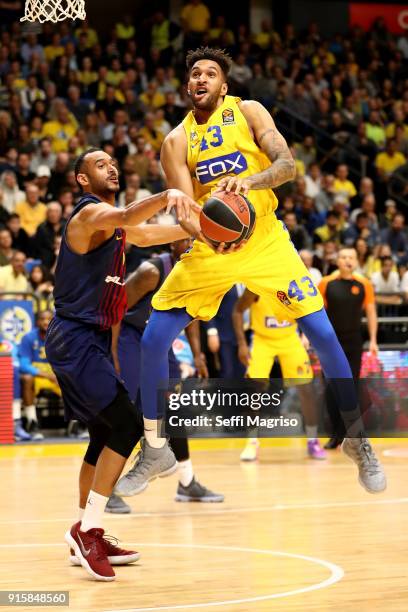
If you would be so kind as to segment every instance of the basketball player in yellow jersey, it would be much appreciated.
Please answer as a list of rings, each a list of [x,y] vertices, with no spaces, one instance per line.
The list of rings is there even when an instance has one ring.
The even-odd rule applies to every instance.
[[[318,420],[313,391],[310,384],[313,378],[313,374],[308,354],[298,333],[298,328],[295,322],[285,321],[279,322],[271,311],[270,301],[265,297],[260,297],[246,289],[237,301],[232,314],[233,323],[238,345],[238,353],[240,361],[247,367],[247,378],[268,379],[275,359],[278,358],[282,372],[282,376],[289,386],[298,384],[298,392],[300,397],[305,424],[306,435],[308,439],[307,449],[309,457],[316,459],[324,459],[326,455],[317,438]],[[251,461],[257,458],[259,443],[256,437],[250,437],[241,455],[241,461]],[[249,348],[244,331],[243,313],[250,309],[250,327],[252,331],[251,348]]]
[[[322,297],[290,240],[289,234],[273,213],[278,203],[272,189],[295,178],[295,164],[285,140],[278,131],[269,112],[257,101],[243,101],[227,95],[227,79],[232,60],[220,49],[201,48],[187,54],[188,90],[194,108],[179,126],[169,133],[162,146],[161,160],[170,187],[176,187],[202,203],[214,190],[221,189],[246,194],[256,209],[256,228],[247,243],[238,249],[212,249],[200,234],[198,219],[180,224],[196,238],[192,249],[183,255],[152,300],[153,310],[142,339],[141,393],[146,442],[138,465],[132,469],[133,488],[143,487],[147,481],[171,471],[176,461],[165,439],[158,437],[158,388],[168,377],[168,350],[180,331],[194,318],[208,320],[214,316],[225,293],[236,283],[241,282],[257,295],[267,296],[278,320],[296,320],[318,354],[324,372],[332,387],[349,436],[343,444],[343,449],[358,466],[360,481],[367,490],[373,492],[382,491],[386,485],[385,476],[372,448],[364,434],[350,367],[324,309]]]

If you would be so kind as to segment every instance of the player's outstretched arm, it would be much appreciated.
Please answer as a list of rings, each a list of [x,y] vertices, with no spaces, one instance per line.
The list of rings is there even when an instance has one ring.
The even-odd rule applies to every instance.
[[[263,189],[274,188],[286,182],[294,179],[296,175],[295,163],[286,141],[277,128],[269,112],[257,101],[244,101],[239,104],[240,109],[244,115],[253,134],[255,140],[271,161],[271,166],[263,171],[242,179],[238,177],[226,177],[220,181],[219,187],[228,191],[242,192],[245,196],[250,189]]]
[[[166,244],[175,241],[187,238],[190,234],[181,227],[181,225],[168,226],[164,226],[156,224],[143,224],[136,227],[123,227],[126,231],[126,239],[131,243],[142,247]]]
[[[190,211],[200,212],[200,207],[192,198],[178,189],[169,189],[165,191],[148,197],[142,200],[133,203],[124,209],[118,209],[107,203],[90,204],[84,207],[76,216],[76,221],[89,227],[93,232],[96,230],[113,230],[118,227],[135,226],[147,220],[164,208],[169,212],[172,208],[176,209],[177,216],[179,221],[190,219]]]

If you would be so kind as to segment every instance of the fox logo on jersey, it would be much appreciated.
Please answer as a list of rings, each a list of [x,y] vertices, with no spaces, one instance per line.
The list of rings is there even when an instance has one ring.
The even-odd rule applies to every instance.
[[[232,153],[207,160],[199,162],[196,167],[196,177],[201,184],[206,184],[219,177],[225,174],[233,174],[237,175],[245,171],[248,167],[247,161],[240,151],[236,151]]]

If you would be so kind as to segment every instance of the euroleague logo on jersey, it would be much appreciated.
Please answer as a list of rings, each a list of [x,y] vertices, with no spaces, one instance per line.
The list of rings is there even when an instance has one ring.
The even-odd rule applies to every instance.
[[[227,108],[222,111],[222,117],[223,125],[235,125],[235,121],[234,114],[233,110],[231,108]]]
[[[233,174],[237,175],[247,170],[248,166],[246,159],[240,151],[234,151],[236,152],[199,162],[196,167],[196,176],[198,181],[202,184],[206,184],[219,177],[225,174]]]

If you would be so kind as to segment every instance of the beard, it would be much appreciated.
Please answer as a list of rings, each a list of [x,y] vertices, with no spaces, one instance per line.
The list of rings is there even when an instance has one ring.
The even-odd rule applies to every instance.
[[[212,94],[207,94],[203,100],[195,100],[193,95],[193,104],[196,109],[204,111],[213,111],[217,106],[218,101],[221,95],[221,87],[218,91]]]

